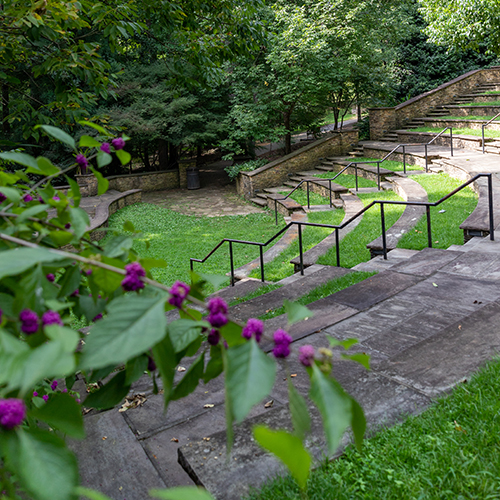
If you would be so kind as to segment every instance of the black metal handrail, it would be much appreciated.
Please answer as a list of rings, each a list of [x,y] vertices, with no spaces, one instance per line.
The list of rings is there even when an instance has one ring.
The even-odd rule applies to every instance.
[[[265,243],[224,238],[204,259],[200,259],[190,258],[190,270],[194,271],[194,262],[203,263],[227,241],[229,241],[231,277],[231,285],[234,286],[235,279],[234,274],[233,243],[245,244],[259,246],[260,253],[261,281],[265,282],[264,271],[264,267],[263,248],[270,243],[293,225],[298,225],[298,231],[300,266],[300,274],[304,275],[302,235],[302,227],[306,226],[330,228],[335,230],[336,244],[336,255],[337,267],[340,267],[340,244],[339,231],[345,227],[375,205],[380,204],[383,254],[385,260],[387,260],[387,250],[384,205],[401,205],[426,206],[428,242],[428,247],[432,248],[432,240],[430,207],[435,207],[439,205],[461,190],[481,177],[487,177],[488,181],[488,194],[489,226],[490,240],[494,241],[494,225],[493,202],[492,177],[492,173],[479,173],[457,188],[436,202],[410,201],[392,201],[374,200],[369,204],[346,221],[338,225],[325,224],[295,221],[289,223]]]
[[[500,116],[500,113],[498,113],[486,123],[481,125],[482,131],[482,153],[485,154],[485,128],[491,123],[498,117]]]
[[[452,127],[447,127],[427,143],[411,143],[399,144],[384,157],[380,160],[358,161],[351,162],[338,172],[334,177],[326,179],[319,179],[329,181],[329,201],[330,209],[332,206],[332,182],[346,170],[353,165],[355,170],[355,190],[358,191],[358,173],[357,166],[361,164],[377,164],[377,179],[378,191],[381,187],[380,164],[385,161],[401,147],[403,148],[403,171],[406,175],[406,147],[425,146],[425,171],[428,172],[428,151],[427,147],[440,137],[445,131],[450,130],[450,155],[453,156],[453,142]],[[309,183],[314,181],[310,179],[303,179],[287,195],[282,198],[274,197],[275,219],[276,226],[278,224],[277,207],[278,201],[282,201],[287,199],[298,189],[305,183],[307,191],[307,207],[310,208],[310,196]],[[484,148],[484,140],[483,142],[483,150]]]

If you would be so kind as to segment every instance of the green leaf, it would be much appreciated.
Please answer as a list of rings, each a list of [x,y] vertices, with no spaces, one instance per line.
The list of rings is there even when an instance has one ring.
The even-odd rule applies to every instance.
[[[229,347],[233,347],[245,343],[246,339],[242,335],[242,327],[234,322],[230,321],[225,325],[219,329],[221,335],[227,342]]]
[[[223,369],[223,361],[220,344],[216,346],[211,346],[210,351],[210,359],[207,365],[203,376],[203,380],[205,384],[211,380],[217,377],[222,373]]]
[[[183,486],[179,487],[170,488],[165,490],[159,490],[155,489],[149,491],[149,495],[155,498],[163,500],[215,500],[213,496],[208,493],[205,489],[199,487],[193,486]]]
[[[128,231],[134,233],[135,233],[135,228],[132,222],[128,220],[126,220],[123,224],[123,229],[124,231]]]
[[[112,161],[112,157],[110,154],[106,153],[103,151],[99,151],[97,155],[97,163],[99,168],[101,168],[111,163]]]
[[[11,187],[8,187],[0,186],[0,193],[1,193],[7,197],[11,202],[17,203],[21,200],[21,196],[20,192],[16,189]]]
[[[289,396],[289,405],[291,417],[295,433],[296,436],[303,440],[306,434],[310,432],[311,426],[311,421],[306,401],[299,393],[294,386],[290,379],[288,380]]]
[[[106,243],[105,248],[105,255],[112,258],[116,258],[124,255],[128,255],[129,250],[132,248],[133,243],[133,239],[128,236],[124,235],[119,235],[114,237]]]
[[[154,268],[164,268],[168,266],[165,260],[161,259],[147,258],[140,258],[139,261],[143,268],[147,271],[149,271]]]
[[[47,337],[52,340],[59,341],[64,351],[68,353],[74,353],[80,340],[79,334],[70,328],[55,324],[44,327],[44,331]]]
[[[0,293],[0,308],[6,316],[11,316],[11,318],[14,314],[13,309],[14,298],[13,297],[9,295],[4,293]]]
[[[52,164],[52,162],[47,158],[41,156],[36,159],[39,170],[39,171],[43,172],[41,173],[46,176],[50,176],[58,173],[61,169],[58,167]],[[30,170],[29,168],[27,172],[31,171]]]
[[[270,452],[280,459],[287,467],[301,489],[305,490],[310,471],[312,457],[304,447],[300,438],[282,430],[278,431],[271,430],[265,426],[254,426],[253,433],[255,439],[262,447]]]
[[[48,250],[40,247],[38,248],[18,248],[1,252],[0,255],[0,279],[1,279],[7,276],[15,276],[23,272],[39,263],[44,263],[60,261],[65,259],[65,257],[51,252]]]
[[[207,282],[213,285],[216,290],[223,284],[227,281],[227,276],[221,275],[217,275],[207,274],[199,272],[191,272],[191,277],[192,281],[196,282],[202,280]]]
[[[56,231],[58,230],[54,231],[50,231],[49,234],[50,238],[52,239],[55,244],[61,247],[66,245],[68,244],[73,240],[74,236],[73,234],[67,231],[62,230]]]
[[[203,375],[204,365],[204,353],[202,353],[193,363],[186,372],[181,380],[174,389],[171,400],[177,400],[182,398],[192,393],[196,388],[198,384],[200,379]]]
[[[79,143],[79,147],[91,147],[100,148],[101,144],[101,143],[94,138],[90,136],[86,135],[84,135],[80,137]]]
[[[67,176],[66,175],[66,179],[71,188],[69,193],[68,194],[69,197],[70,193],[73,199],[75,208],[78,208],[80,204],[81,196],[80,188],[77,182],[69,177]]]
[[[103,410],[112,408],[121,402],[128,393],[130,389],[130,385],[126,385],[126,371],[121,371],[102,387],[97,391],[89,394],[83,403],[85,407]]]
[[[91,276],[91,280],[102,290],[107,293],[112,293],[116,291],[120,286],[124,278],[125,277],[112,271],[98,267],[95,267]]]
[[[89,322],[93,320],[96,316],[104,311],[107,304],[106,300],[97,298],[97,301],[91,296],[79,295],[78,299],[80,307],[85,317]]]
[[[36,125],[35,129],[41,128],[43,130],[49,135],[59,141],[69,146],[71,149],[76,150],[76,145],[74,139],[68,134],[62,130],[56,127],[49,125]]]
[[[104,178],[102,174],[97,170],[91,167],[91,170],[94,174],[97,179],[98,183],[98,196],[102,195],[106,193],[109,187],[109,183],[108,179]]]
[[[358,343],[358,340],[354,338],[348,339],[341,341],[332,337],[327,335],[327,338],[329,342],[331,347],[335,347],[340,346],[347,350],[352,346]]]
[[[155,362],[162,378],[164,394],[165,406],[167,405],[172,394],[176,367],[177,365],[177,360],[171,340],[169,335],[166,335],[164,339],[153,347],[152,350]]]
[[[16,220],[17,224],[21,224],[25,222],[27,219],[45,211],[49,208],[49,206],[44,204],[40,204],[42,205],[36,205],[28,208],[23,211]]]
[[[366,354],[360,353],[359,353],[351,355],[341,354],[342,359],[355,361],[363,366],[368,370],[370,369],[370,356]]]
[[[203,321],[196,321],[189,319],[180,319],[170,323],[168,326],[169,335],[175,352],[180,352],[185,349],[195,340],[200,336],[201,330],[203,327],[210,328],[209,322]]]
[[[88,215],[86,211],[80,208],[70,208],[70,214],[71,226],[77,238],[81,238],[90,227],[90,220]]]
[[[126,165],[130,162],[131,158],[131,157],[130,153],[127,152],[122,149],[114,152],[120,161],[122,165]]]
[[[34,428],[24,431],[18,431],[16,436],[8,442],[8,460],[15,464],[16,474],[20,480],[21,484],[30,494],[34,500],[69,500],[78,482],[78,471],[76,459],[73,454],[65,445],[64,441],[50,432]]]
[[[241,422],[246,416],[255,404],[259,403],[265,396],[267,396],[273,387],[276,373],[276,365],[274,361],[265,354],[253,338],[239,346],[231,348],[227,350],[227,357],[228,363],[226,377],[226,386],[230,396],[231,411],[237,423]]]
[[[351,398],[352,406],[352,411],[351,426],[354,435],[356,446],[360,452],[362,448],[363,439],[366,429],[366,419],[362,408],[357,401],[353,398]]]
[[[333,454],[336,450],[345,431],[351,421],[352,411],[352,406],[351,399],[334,379],[329,376],[322,373],[317,365],[313,363],[312,367],[310,397],[320,411],[327,440],[329,452]]]
[[[143,355],[136,357],[126,363],[126,376],[125,385],[130,385],[139,379],[144,373],[147,369],[148,365],[148,355]]]
[[[30,167],[38,171],[39,169],[36,159],[32,156],[24,153],[14,152],[5,152],[0,154],[0,158],[4,160],[14,162],[25,166]]]
[[[66,434],[77,439],[83,439],[85,434],[81,409],[75,399],[68,394],[57,393],[52,395],[47,402],[39,408],[32,411],[31,416],[46,423],[50,426],[65,433]]]
[[[58,296],[60,298],[70,295],[78,289],[80,284],[81,279],[81,275],[79,266],[75,265],[76,266],[68,266],[65,270],[64,277],[58,282],[61,286]]]
[[[229,350],[223,349],[222,352],[223,364],[225,376],[225,383],[224,387],[225,391],[225,409],[226,431],[226,455],[228,459],[230,455],[233,444],[234,438],[234,430],[233,428],[234,418],[232,410],[232,404],[231,395],[228,389],[228,367],[229,363],[227,354]]]
[[[162,294],[155,297],[148,297],[133,295],[122,296],[110,303],[107,309],[108,315],[94,325],[88,336],[82,353],[80,369],[84,370],[90,368],[94,369],[124,362],[146,351],[165,337],[167,324],[164,308],[166,296]]]
[[[288,318],[288,325],[292,325],[313,316],[313,312],[306,307],[296,302],[291,302],[285,299],[283,305]]]
[[[102,134],[105,135],[112,137],[110,136],[114,135],[109,132],[103,127],[97,124],[87,121],[83,120],[77,122],[81,125],[90,127],[96,130]]]
[[[80,497],[85,497],[89,499],[90,500],[113,500],[107,496],[97,491],[87,488],[80,486],[79,486],[75,489],[74,493]]]

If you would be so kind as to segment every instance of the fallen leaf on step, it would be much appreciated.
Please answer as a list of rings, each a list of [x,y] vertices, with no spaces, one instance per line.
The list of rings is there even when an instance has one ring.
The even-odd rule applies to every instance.
[[[291,377],[295,377],[298,375],[296,374],[291,374]]]
[[[186,368],[181,366],[180,365],[177,369],[178,372],[182,372],[186,371]]]
[[[438,287],[438,285],[436,283],[432,283],[434,287]]]
[[[137,408],[138,406],[142,406],[147,399],[144,393],[139,393],[132,396],[129,396],[125,398],[125,402],[123,403],[121,408],[117,411],[121,412],[125,412],[129,409]]]
[[[173,437],[171,440],[171,442],[179,442],[178,438]]]
[[[216,405],[212,404],[206,404],[205,403],[204,408],[212,408]]]
[[[264,407],[267,408],[269,408],[273,406],[274,400],[272,400],[268,401],[267,403],[265,403]]]

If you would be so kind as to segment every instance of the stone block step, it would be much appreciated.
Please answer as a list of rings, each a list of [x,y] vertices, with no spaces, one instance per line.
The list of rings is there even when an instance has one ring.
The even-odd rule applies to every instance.
[[[289,186],[285,186],[283,185],[281,186],[268,188],[264,188],[263,191],[266,193],[272,194],[276,194],[284,192],[290,192],[291,190]]]
[[[223,289],[217,291],[212,294],[211,297],[215,297],[215,296],[223,298],[226,302],[230,302],[237,298],[241,298],[251,293],[256,290],[262,286],[269,284],[271,282],[263,282],[260,280],[252,278],[245,278],[236,282],[234,286],[229,286]]]
[[[267,200],[263,199],[265,198],[257,197],[253,197],[255,198],[251,198],[250,201],[255,204],[260,206],[265,207],[267,206]]]

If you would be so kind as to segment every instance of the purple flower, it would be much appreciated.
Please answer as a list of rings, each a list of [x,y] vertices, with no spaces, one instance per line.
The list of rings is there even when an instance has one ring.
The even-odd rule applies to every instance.
[[[55,275],[51,273],[50,273],[46,275],[46,279],[50,282],[54,282],[55,280]]]
[[[82,171],[82,172],[86,172],[86,170],[88,166],[88,161],[86,157],[82,154],[78,154],[75,159],[76,163],[81,167]]]
[[[285,358],[289,356],[290,352],[290,345],[293,339],[287,332],[279,328],[274,334],[273,338],[275,345],[273,349],[273,355],[277,358]]]
[[[29,309],[25,309],[20,312],[19,318],[22,324],[21,327],[21,331],[26,334],[31,334],[35,333],[38,329],[39,325],[39,319],[36,313]]]
[[[104,143],[100,146],[100,150],[106,153],[110,154],[111,152],[110,148],[110,144],[108,143]]]
[[[60,201],[60,197],[57,195],[56,194],[53,198],[54,201]]]
[[[18,426],[22,423],[26,416],[26,407],[23,400],[14,398],[10,398],[8,399],[0,400],[0,425],[7,429],[12,429]]]
[[[117,137],[112,140],[111,143],[115,150],[120,150],[124,148],[125,144],[125,140],[121,137]]]
[[[220,339],[220,334],[218,330],[216,329],[212,329],[208,335],[207,338],[208,343],[213,346],[217,345],[219,343]]]
[[[126,276],[121,284],[124,291],[135,291],[144,288],[144,283],[140,279],[140,277],[145,277],[146,273],[142,266],[137,262],[133,262],[125,266]]]
[[[36,391],[33,392],[33,397],[37,397],[38,396],[38,392]]]
[[[259,343],[263,333],[264,325],[262,321],[254,318],[250,318],[247,322],[246,326],[244,327],[242,332],[242,336],[247,339],[251,339],[253,335],[257,341]]]
[[[314,347],[311,345],[304,345],[299,348],[299,362],[303,365],[307,367],[311,366],[314,361],[315,351]]]
[[[23,198],[23,200],[25,203],[29,203],[29,202],[33,201],[33,197],[28,193],[26,193]]]
[[[4,202],[7,198],[4,194],[0,192],[0,204]]]
[[[58,312],[52,310],[48,310],[50,311],[45,312],[42,317],[42,325],[44,326],[48,326],[53,324],[57,324],[63,326],[63,323]]]
[[[176,281],[172,286],[169,292],[171,296],[168,301],[171,305],[177,308],[181,308],[183,302],[188,295],[190,291],[190,286],[180,281]]]
[[[58,384],[57,380],[54,380],[51,384],[51,388],[54,392],[55,391],[58,385]]]
[[[104,314],[100,313],[98,314],[94,317],[92,321],[95,322],[101,319],[102,319],[103,315]]]
[[[148,363],[147,367],[148,371],[152,372],[156,370],[156,368],[157,368],[154,360],[152,356],[148,356]]]
[[[42,398],[45,402],[47,402],[49,398],[50,397],[46,394],[47,395],[43,395]]]

